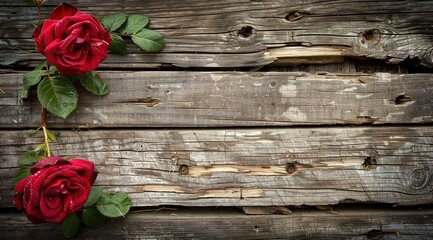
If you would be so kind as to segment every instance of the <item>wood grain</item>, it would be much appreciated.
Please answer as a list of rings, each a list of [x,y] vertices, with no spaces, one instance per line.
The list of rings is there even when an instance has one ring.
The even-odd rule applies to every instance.
[[[385,60],[394,63],[400,62],[407,58],[420,60],[423,65],[432,66],[433,34],[432,1],[358,1],[354,0],[332,1],[281,1],[277,0],[255,1],[246,0],[233,2],[228,0],[210,1],[150,1],[128,0],[108,3],[104,1],[75,0],[69,2],[82,10],[100,17],[119,11],[129,13],[148,15],[151,19],[150,28],[163,32],[167,45],[162,53],[145,54],[129,43],[129,55],[125,57],[110,55],[101,67],[112,68],[175,67],[232,68],[262,66],[273,63],[295,64],[316,62],[317,63],[343,61],[345,57],[365,57]],[[18,1],[5,0],[0,3],[0,66],[25,66],[43,58],[40,54],[28,54],[20,51],[34,49],[34,43],[31,39],[34,25],[37,21],[37,10]],[[42,17],[47,18],[52,8],[62,1],[52,0],[43,5]]]
[[[62,131],[57,143],[51,145],[54,154],[85,158],[95,162],[100,173],[96,183],[109,191],[125,191],[129,193],[135,206],[181,205],[190,206],[268,206],[336,204],[342,202],[379,202],[408,205],[433,204],[433,184],[431,180],[433,172],[433,131],[431,127],[367,127],[363,128],[314,128],[219,130],[146,130]],[[1,207],[11,206],[12,189],[11,178],[16,169],[18,156],[43,141],[41,137],[30,137],[23,131],[2,131],[0,143],[1,158],[0,167]]]
[[[419,210],[378,209],[355,208],[357,209],[337,209],[332,212],[327,211],[297,210],[290,215],[249,216],[231,209],[192,209],[166,210],[148,209],[131,213],[126,217],[108,221],[106,225],[99,229],[81,228],[76,239],[121,239],[125,238],[132,239],[280,239],[428,239],[433,238],[433,212],[431,208]],[[1,212],[0,217],[0,238],[5,239],[41,238],[46,239],[59,239],[63,238],[59,224],[31,224],[23,214]]]
[[[358,124],[413,123],[431,123],[433,118],[433,100],[431,96],[433,89],[433,74],[392,74],[386,73],[364,74],[359,73],[349,74],[319,74],[276,72],[248,73],[228,72],[136,72],[121,71],[100,73],[109,85],[110,93],[103,97],[95,97],[81,88],[78,113],[66,120],[49,115],[48,122],[50,127],[94,128],[103,127],[201,127],[240,126],[281,126],[304,125]],[[0,74],[0,88],[3,92],[0,96],[0,128],[31,128],[40,125],[40,105],[34,97],[27,100],[21,105],[19,99],[22,86],[22,73]]]

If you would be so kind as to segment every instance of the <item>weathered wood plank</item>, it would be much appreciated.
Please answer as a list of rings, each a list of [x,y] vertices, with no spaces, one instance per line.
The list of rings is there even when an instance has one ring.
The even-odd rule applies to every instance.
[[[409,205],[433,203],[433,181],[431,180],[433,172],[433,129],[429,127],[370,127],[366,128],[272,129],[216,130],[169,130],[145,131],[141,130],[105,131],[62,131],[57,143],[51,146],[55,154],[81,157],[94,161],[100,173],[96,183],[111,191],[125,191],[129,193],[135,206],[179,205],[194,206],[252,206],[325,205],[349,201],[380,202]],[[18,155],[42,142],[42,137],[31,138],[23,131],[2,131],[0,142],[0,197],[0,206],[11,206],[12,191],[11,178],[16,168]]]
[[[159,127],[240,126],[276,126],[336,124],[373,124],[396,123],[431,123],[433,118],[433,74],[391,74],[387,73],[365,74],[319,74],[273,72],[259,73],[214,72],[102,72],[101,75],[108,83],[111,92],[105,97],[96,97],[81,89],[78,114],[66,120],[49,115],[48,121],[50,127],[92,128],[99,127]],[[0,108],[0,127],[34,127],[40,124],[40,105],[35,98],[25,101],[21,106],[19,102],[22,74],[0,74]]]
[[[99,229],[81,228],[77,236],[78,239],[180,239],[317,239],[428,239],[433,238],[433,210],[430,208],[419,210],[373,209],[359,208],[355,210],[347,209],[338,209],[331,213],[329,212],[306,210],[295,210],[291,216],[281,215],[255,216],[245,215],[237,211],[225,209],[212,210],[188,209],[184,210],[140,211],[130,213],[127,217],[109,221],[104,227]],[[2,212],[0,216],[0,239],[21,239],[28,238],[59,239],[63,238],[60,226],[56,224],[31,224],[22,214]]]
[[[171,1],[163,4],[159,1],[148,1],[132,0],[109,3],[102,1],[76,0],[68,2],[85,11],[100,16],[117,11],[146,14],[151,17],[150,28],[160,30],[166,38],[167,46],[161,54],[143,54],[131,45],[129,57],[110,56],[102,67],[117,67],[121,68],[178,66],[185,67],[228,68],[266,65],[274,62],[286,64],[295,64],[305,62],[326,62],[343,61],[343,56],[358,57],[368,57],[387,60],[396,63],[408,58],[417,58],[426,65],[432,66],[433,1],[359,1],[355,0],[333,1],[283,1],[279,0],[253,1],[246,0],[233,2],[228,0],[210,1]],[[39,54],[24,54],[20,49],[34,49],[34,44],[30,38],[37,16],[36,9],[14,1],[3,0],[0,4],[0,40],[0,66],[26,65],[42,58]],[[46,18],[54,5],[58,4],[61,0],[54,0],[46,3],[41,16]]]

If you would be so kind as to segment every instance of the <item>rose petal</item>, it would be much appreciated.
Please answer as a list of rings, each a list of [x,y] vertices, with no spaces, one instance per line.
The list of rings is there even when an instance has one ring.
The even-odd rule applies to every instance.
[[[63,201],[62,196],[58,195],[56,196],[51,198],[47,198],[41,199],[41,202],[40,207],[41,211],[44,215],[45,219],[47,217],[51,217],[56,215],[62,210],[63,206]]]
[[[38,38],[41,32],[41,31],[43,24],[39,24],[32,35],[33,40],[34,39]]]
[[[32,178],[27,184],[24,189],[24,206],[26,214],[29,220],[33,223],[41,223],[45,222],[43,215],[40,210],[38,205],[33,204],[33,200],[35,196],[32,194],[33,190],[33,187],[32,180],[34,176],[31,176]]]
[[[70,162],[66,160],[63,159],[65,158],[58,156],[51,156],[53,157],[48,157],[43,159],[37,163],[32,167],[30,169],[31,174],[35,174],[38,171],[44,168],[54,165],[59,165],[70,164]]]
[[[73,6],[66,3],[62,3],[53,10],[49,18],[51,20],[59,20],[66,16],[72,16],[76,14],[79,10]]]
[[[78,166],[82,168],[83,169],[79,171],[79,174],[83,177],[87,179],[89,179],[89,183],[92,185],[96,179],[98,173],[96,169],[94,163],[87,160],[79,159],[71,159],[70,161],[74,166]]]
[[[21,180],[16,184],[15,189],[15,193],[13,198],[13,202],[15,206],[18,210],[20,210],[24,209],[24,189],[31,179],[31,176],[29,176]]]
[[[64,31],[66,34],[70,34],[73,31],[78,28],[82,29],[85,33],[96,34],[99,30],[92,21],[93,19],[89,16],[84,19],[77,20],[77,22],[72,24]]]
[[[41,196],[44,184],[47,178],[48,178],[53,174],[57,172],[59,170],[55,167],[48,167],[50,168],[46,168],[42,171],[39,171],[32,175],[32,179],[30,181],[30,187],[29,185],[30,190],[29,203],[30,201],[33,206],[39,206],[39,203]]]
[[[55,39],[54,35],[54,31],[55,25],[57,21],[45,20],[43,24],[41,29],[41,33],[39,35],[35,40],[37,44],[36,48],[40,53],[45,55],[45,49],[47,45],[51,43]]]
[[[67,37],[67,38],[62,41],[60,47],[61,49],[65,49],[72,45],[76,43],[78,37],[82,30],[83,29],[77,28],[76,27]]]

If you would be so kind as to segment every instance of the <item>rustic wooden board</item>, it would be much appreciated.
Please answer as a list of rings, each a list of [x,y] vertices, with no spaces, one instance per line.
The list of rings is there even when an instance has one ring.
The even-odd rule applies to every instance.
[[[81,89],[78,114],[65,120],[49,115],[48,122],[50,127],[93,128],[98,127],[183,127],[246,126],[279,126],[302,125],[412,123],[431,123],[433,118],[433,74],[391,74],[387,73],[365,74],[318,74],[277,72],[249,73],[226,72],[124,72],[102,72],[101,76],[106,80],[110,88],[110,93],[103,97],[96,97]],[[22,73],[0,74],[0,127],[28,128],[40,125],[40,106],[36,98],[32,98],[20,106],[19,97],[21,91]]]
[[[433,210],[429,208],[420,210],[376,209],[356,208],[358,209],[341,209],[330,212],[307,210],[295,210],[292,215],[249,216],[229,209],[208,209],[164,210],[160,211],[148,209],[130,213],[127,217],[109,221],[104,227],[99,229],[81,228],[77,236],[78,239],[180,239],[429,239],[433,238]],[[59,224],[31,224],[23,214],[3,212],[0,216],[0,239],[21,239],[28,238],[59,239],[63,238]]]
[[[148,15],[151,19],[150,28],[159,30],[165,37],[167,45],[162,53],[154,54],[143,54],[130,44],[130,54],[126,57],[111,55],[102,66],[121,68],[162,67],[172,66],[183,67],[229,68],[261,66],[273,63],[294,64],[305,62],[330,62],[343,61],[343,56],[356,57],[367,57],[386,60],[395,63],[408,58],[417,58],[425,65],[432,66],[433,1],[368,1],[347,0],[339,1],[281,1],[277,0],[257,1],[244,0],[240,1],[223,0],[215,1],[200,1],[190,0],[169,2],[130,0],[112,2],[88,0],[67,1],[87,12],[102,16],[118,11],[129,13],[140,13]],[[38,53],[26,54],[20,50],[34,49],[34,44],[30,37],[37,19],[36,8],[27,6],[19,1],[0,1],[0,65],[7,66],[16,65],[25,66],[43,58]],[[42,15],[45,19],[53,7],[62,0],[47,1],[43,9]]]
[[[192,206],[254,206],[323,205],[352,201],[379,202],[408,205],[433,203],[433,177],[433,129],[429,127],[367,127],[362,128],[314,128],[219,130],[166,130],[148,131],[142,130],[62,131],[57,143],[51,145],[55,154],[81,157],[94,161],[100,173],[96,183],[111,191],[125,191],[129,193],[135,206],[179,205]],[[23,131],[2,131],[0,142],[1,159],[0,166],[0,206],[10,206],[13,192],[11,178],[16,168],[18,155],[42,142],[42,137],[31,138]]]

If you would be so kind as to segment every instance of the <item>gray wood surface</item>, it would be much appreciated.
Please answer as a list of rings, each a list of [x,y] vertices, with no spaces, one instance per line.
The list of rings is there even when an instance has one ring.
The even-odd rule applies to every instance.
[[[296,210],[290,215],[277,215],[257,216],[245,215],[241,212],[230,209],[217,209],[191,209],[167,210],[149,209],[134,211],[124,218],[111,220],[103,227],[99,229],[81,228],[77,236],[78,239],[216,239],[354,239],[429,239],[433,238],[433,212],[432,208],[416,209],[368,209],[363,208],[347,209],[336,209],[332,211]],[[0,239],[22,239],[26,238],[37,239],[63,239],[59,224],[44,224],[34,225],[27,221],[24,215],[15,213],[1,212],[0,217]]]
[[[299,72],[259,72],[255,73],[225,72],[176,72],[166,71],[144,72],[117,71],[100,73],[109,85],[110,93],[103,97],[95,97],[81,88],[78,113],[66,120],[49,115],[48,122],[49,127],[95,128],[100,127],[173,127],[270,126],[312,125],[349,124],[420,123],[431,123],[433,118],[433,74],[396,74],[384,73],[364,74],[360,73],[340,74],[311,74]],[[0,128],[30,128],[40,125],[40,105],[34,97],[27,100],[20,104],[19,97],[22,86],[22,74],[16,73],[0,74]]]
[[[281,64],[318,63],[343,61],[345,57],[364,57],[380,59],[395,63],[400,62],[407,58],[420,60],[423,65],[432,66],[433,5],[433,1],[358,1],[354,0],[332,1],[283,1],[279,0],[251,1],[247,0],[239,1],[224,0],[214,1],[150,1],[130,0],[111,2],[100,0],[74,0],[69,2],[84,11],[101,17],[114,12],[139,13],[147,15],[151,18],[150,28],[163,32],[167,45],[162,53],[144,54],[130,43],[129,48],[130,54],[126,57],[111,55],[101,67],[118,68],[164,67],[235,68],[267,65],[272,63]],[[27,6],[21,1],[1,0],[0,8],[0,65],[7,66],[16,65],[25,66],[41,59],[41,55],[36,53],[28,54],[20,50],[34,49],[34,43],[31,39],[34,25],[37,21],[36,8]],[[45,19],[53,7],[62,0],[54,0],[45,2],[42,15]]]
[[[99,230],[83,228],[77,237],[81,239],[144,239],[342,239],[433,239],[433,233],[433,74],[408,74],[418,64],[433,68],[433,1],[399,1],[231,0],[200,1],[194,0],[129,0],[117,1],[95,0],[70,0],[70,4],[99,17],[116,12],[148,15],[151,19],[149,27],[164,34],[166,47],[161,53],[143,53],[128,40],[128,56],[111,55],[100,66],[102,76],[110,86],[110,93],[103,97],[92,96],[80,87],[79,113],[65,121],[48,114],[48,128],[60,131],[60,138],[51,146],[54,154],[88,159],[94,162],[100,172],[96,184],[110,192],[127,191],[133,202],[132,212],[127,217],[113,220]],[[22,1],[0,0],[0,239],[46,238],[57,239],[63,237],[58,224],[32,225],[24,215],[12,209],[13,188],[11,181],[20,155],[43,142],[42,134],[29,136],[24,130],[40,126],[40,107],[33,93],[29,99],[19,102],[23,74],[44,57],[37,53],[24,53],[35,48],[31,35],[37,20],[36,8],[28,6]],[[53,7],[63,1],[49,0],[42,6],[42,17],[46,18]],[[144,71],[146,67],[165,71]],[[279,212],[286,215],[259,215]]]
[[[52,145],[53,154],[80,157],[94,161],[100,173],[96,183],[109,191],[125,191],[129,193],[135,206],[179,205],[190,206],[274,206],[297,205],[323,205],[357,201],[366,202],[380,202],[404,205],[433,204],[433,176],[433,131],[431,127],[386,127],[340,128],[312,128],[294,128],[206,130],[134,130],[62,131],[58,141]],[[1,207],[10,207],[13,190],[10,182],[17,165],[18,155],[42,142],[42,136],[30,137],[23,131],[2,131],[0,142],[0,197]]]

